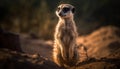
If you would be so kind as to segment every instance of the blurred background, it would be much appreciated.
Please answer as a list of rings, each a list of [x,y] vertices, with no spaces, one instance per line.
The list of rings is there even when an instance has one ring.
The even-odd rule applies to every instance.
[[[0,69],[52,69],[61,69],[52,61],[52,53],[53,47],[54,33],[55,27],[58,22],[58,18],[55,13],[57,6],[62,3],[68,3],[74,5],[76,9],[75,16],[74,18],[76,23],[79,36],[77,39],[77,44],[80,45],[84,45],[87,49],[87,53],[89,58],[95,58],[95,59],[81,63],[80,66],[71,68],[72,69],[119,69],[120,67],[120,0],[0,0]],[[96,60],[100,58],[100,61]]]
[[[85,35],[90,33],[96,29],[100,28],[102,26],[111,25],[118,26],[119,28],[120,24],[119,25],[120,21],[120,1],[118,0],[51,0],[53,1],[47,0],[0,0],[0,29],[4,29],[3,30],[19,34],[25,34],[29,35],[34,38],[39,38],[47,40],[49,39],[53,39],[53,35],[55,27],[55,26],[57,23],[58,19],[56,15],[55,16],[55,11],[58,5],[62,3],[69,3],[75,6],[76,8],[75,21],[77,25],[78,29],[79,35]]]

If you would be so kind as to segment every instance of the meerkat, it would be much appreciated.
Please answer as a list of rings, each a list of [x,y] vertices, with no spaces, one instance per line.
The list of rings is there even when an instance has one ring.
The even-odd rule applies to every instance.
[[[53,58],[54,62],[60,66],[64,66],[65,67],[75,65],[78,63],[79,59],[79,51],[76,50],[78,50],[77,48],[76,39],[78,36],[77,30],[74,20],[74,16],[75,10],[74,6],[73,6],[69,4],[62,4],[60,5],[59,5],[56,11],[56,15],[58,16],[59,20],[57,25],[55,29],[54,40],[53,56]]]

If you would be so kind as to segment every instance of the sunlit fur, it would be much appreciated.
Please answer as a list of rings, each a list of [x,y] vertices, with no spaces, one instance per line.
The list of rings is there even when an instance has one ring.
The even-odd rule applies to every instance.
[[[69,66],[76,65],[76,64],[79,59],[79,55],[77,50],[76,52],[77,48],[76,50],[77,46],[76,43],[76,39],[78,36],[78,35],[75,23],[73,19],[74,15],[74,12],[73,14],[72,10],[74,7],[72,5],[68,4],[62,4],[59,6],[57,6],[61,9],[58,11],[56,11],[56,15],[58,16],[59,20],[55,30],[54,39],[55,37],[54,43],[53,54],[53,58],[54,62],[58,64],[60,66],[66,66],[64,67]],[[63,14],[62,9],[65,7],[71,8],[70,9],[67,13],[64,13]],[[66,15],[65,16],[61,16],[63,17],[59,16],[60,11],[61,12],[62,12],[62,15]]]

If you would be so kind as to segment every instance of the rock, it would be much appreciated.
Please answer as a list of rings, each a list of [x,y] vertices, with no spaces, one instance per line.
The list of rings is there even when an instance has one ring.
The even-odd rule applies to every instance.
[[[16,51],[22,52],[21,47],[19,36],[19,35],[9,32],[3,31],[1,28],[0,31],[0,48],[6,48]]]

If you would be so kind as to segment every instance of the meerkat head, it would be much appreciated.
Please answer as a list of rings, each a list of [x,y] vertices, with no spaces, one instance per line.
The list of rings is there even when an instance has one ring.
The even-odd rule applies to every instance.
[[[69,4],[63,4],[59,5],[56,11],[56,15],[60,18],[64,19],[67,18],[73,18],[75,10],[74,6],[73,6]]]

